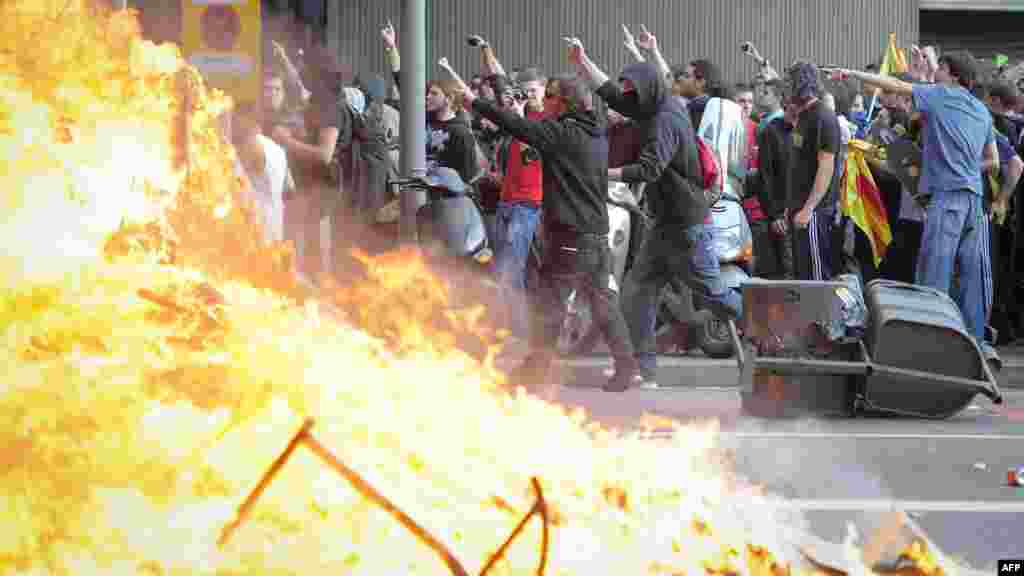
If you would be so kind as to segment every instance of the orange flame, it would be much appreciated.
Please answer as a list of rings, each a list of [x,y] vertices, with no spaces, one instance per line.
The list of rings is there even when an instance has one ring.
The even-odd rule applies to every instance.
[[[478,569],[532,502],[530,478],[539,475],[553,518],[551,573],[680,574],[782,574],[796,569],[762,496],[734,491],[728,472],[713,465],[715,428],[676,428],[676,439],[659,443],[618,435],[520,392],[495,393],[501,379],[486,363],[455,350],[460,334],[472,334],[488,345],[497,340],[482,324],[480,308],[450,311],[449,292],[414,253],[402,253],[364,262],[367,281],[331,294],[350,324],[325,321],[292,281],[288,247],[264,247],[233,170],[234,153],[218,132],[217,117],[231,105],[224,95],[207,89],[174,46],[146,43],[131,12],[110,13],[83,0],[24,0],[0,5],[0,200],[0,241],[9,248],[0,258],[0,420],[0,572],[69,574],[160,573],[442,573],[437,557],[308,454],[297,453],[226,549],[215,548],[216,535],[303,416],[317,419],[319,439],[455,551],[467,568]],[[533,522],[497,565],[495,574],[528,574],[535,569],[540,528]],[[925,550],[910,550],[924,564]]]

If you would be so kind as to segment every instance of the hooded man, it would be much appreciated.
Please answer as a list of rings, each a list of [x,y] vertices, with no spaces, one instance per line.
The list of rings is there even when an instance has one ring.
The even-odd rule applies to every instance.
[[[739,318],[742,305],[739,294],[730,290],[720,278],[718,260],[711,244],[710,231],[704,227],[710,205],[702,187],[702,173],[695,136],[688,112],[672,94],[653,63],[630,64],[622,72],[618,83],[612,81],[588,58],[579,39],[570,39],[573,60],[581,76],[598,88],[597,92],[613,109],[637,122],[642,144],[639,156],[634,163],[609,170],[609,179],[630,183],[645,182],[647,203],[654,219],[654,226],[636,258],[624,288],[624,303],[644,387],[655,387],[656,357],[653,344],[657,305],[662,288],[669,282],[683,282],[692,289],[696,297],[706,300],[713,312],[722,317]]]
[[[608,388],[624,390],[640,381],[627,327],[618,305],[616,293],[610,287],[611,259],[608,235],[610,228],[606,203],[608,191],[608,139],[603,114],[595,113],[593,95],[584,84],[570,77],[559,82],[559,92],[548,105],[549,117],[530,119],[476,97],[467,87],[461,86],[463,98],[472,109],[539,153],[542,171],[545,252],[541,274],[544,280],[542,299],[555,310],[561,310],[562,294],[573,288],[590,298],[594,318],[615,358],[615,371]],[[534,335],[531,353],[513,375],[513,382],[527,385],[546,384],[554,359],[554,349],[561,325],[561,314],[543,314],[539,334]],[[496,92],[503,93],[505,78],[496,76]]]

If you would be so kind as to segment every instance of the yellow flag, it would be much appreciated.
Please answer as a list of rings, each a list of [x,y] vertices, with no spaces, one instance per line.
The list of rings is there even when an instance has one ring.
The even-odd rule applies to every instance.
[[[880,74],[884,76],[894,76],[908,71],[909,70],[904,53],[896,46],[896,33],[890,33],[888,42],[882,64],[880,70]]]
[[[892,239],[886,208],[877,185],[874,180],[864,155],[872,147],[866,141],[854,139],[849,142],[846,169],[841,185],[842,194],[840,198],[841,211],[853,220],[856,225],[867,237],[871,245],[875,266],[879,265]]]

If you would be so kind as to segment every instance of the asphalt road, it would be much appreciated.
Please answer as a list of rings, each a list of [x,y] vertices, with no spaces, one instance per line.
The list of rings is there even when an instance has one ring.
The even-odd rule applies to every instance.
[[[864,533],[870,532],[886,510],[905,510],[945,553],[989,574],[999,558],[1024,558],[1024,487],[1007,487],[1007,468],[1024,466],[1024,389],[1003,386],[1004,404],[998,407],[980,395],[959,415],[943,421],[880,418],[763,420],[741,414],[734,364],[698,358],[671,358],[661,363],[659,383],[676,386],[657,390],[633,390],[620,394],[602,392],[599,388],[607,360],[587,359],[574,361],[563,386],[551,392],[556,402],[585,409],[594,419],[617,428],[634,428],[645,411],[689,422],[716,418],[722,425],[721,445],[735,451],[736,467],[747,478],[791,499],[791,506],[800,509],[816,536],[835,542],[841,541],[851,521]]]

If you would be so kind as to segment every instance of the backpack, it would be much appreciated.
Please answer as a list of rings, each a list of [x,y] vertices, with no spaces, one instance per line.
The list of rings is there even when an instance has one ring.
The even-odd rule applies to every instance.
[[[369,104],[361,115],[352,110],[354,117],[354,123],[365,135],[367,141],[376,143],[383,144],[386,150],[393,150],[398,149],[398,128],[388,119],[386,104],[376,102]]]
[[[723,176],[718,158],[710,146],[703,138],[699,136],[695,138],[697,144],[698,154],[702,174],[701,183],[701,188],[707,191],[718,189],[720,192],[722,185],[722,180]]]

